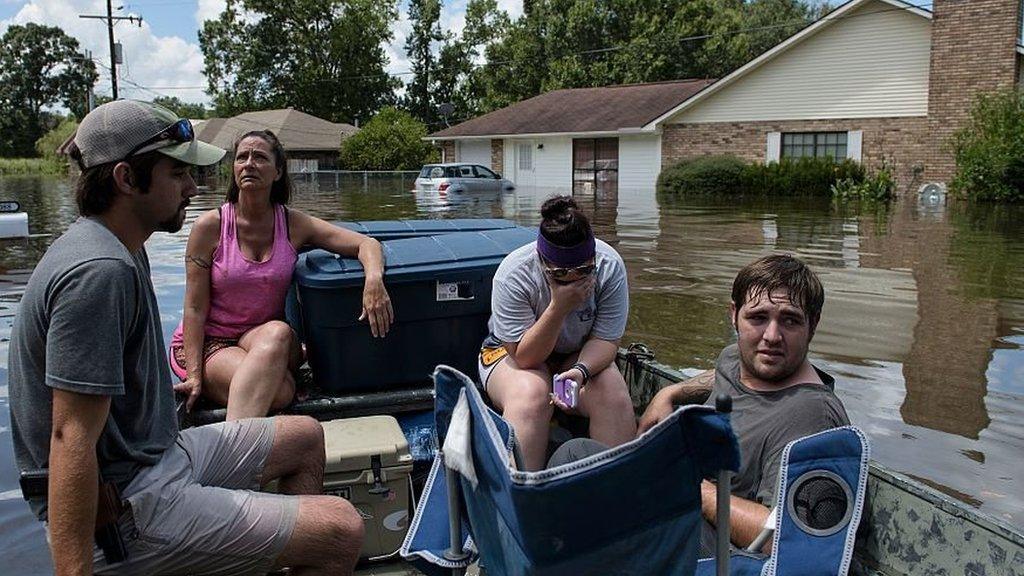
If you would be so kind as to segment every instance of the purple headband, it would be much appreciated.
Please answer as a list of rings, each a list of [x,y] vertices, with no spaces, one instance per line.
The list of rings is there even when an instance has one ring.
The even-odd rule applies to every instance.
[[[536,244],[538,251],[544,259],[557,266],[565,268],[578,266],[583,264],[595,256],[596,244],[595,239],[592,234],[586,239],[573,247],[562,247],[549,242],[539,231]]]

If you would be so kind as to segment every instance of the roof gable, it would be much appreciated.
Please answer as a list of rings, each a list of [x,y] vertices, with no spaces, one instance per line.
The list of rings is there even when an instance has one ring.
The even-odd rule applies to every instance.
[[[850,13],[867,4],[874,2],[885,4],[896,10],[904,11],[931,20],[932,13],[913,4],[899,0],[850,0],[782,42],[734,71],[699,93],[651,121],[644,128],[651,131],[666,121],[676,116],[681,112],[691,108],[727,88],[754,71],[773,61],[781,55],[812,37],[849,17]]]
[[[684,101],[710,84],[713,80],[690,80],[590,88],[565,89],[548,92],[431,134],[429,138],[444,139],[448,138],[504,136],[524,134],[617,132],[628,131],[640,131],[645,124]]]

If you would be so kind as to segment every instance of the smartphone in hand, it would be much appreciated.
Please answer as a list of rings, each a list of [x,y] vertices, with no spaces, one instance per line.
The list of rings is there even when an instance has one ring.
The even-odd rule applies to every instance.
[[[553,379],[553,394],[561,402],[570,408],[576,408],[578,401],[578,397],[579,387],[578,383],[571,379],[559,379],[557,375]]]

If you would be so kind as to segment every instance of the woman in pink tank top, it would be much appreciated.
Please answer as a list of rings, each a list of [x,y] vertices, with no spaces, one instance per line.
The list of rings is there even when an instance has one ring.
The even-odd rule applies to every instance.
[[[383,255],[378,241],[285,207],[291,192],[284,148],[271,131],[253,131],[242,136],[234,145],[233,178],[223,205],[200,216],[193,225],[186,248],[186,289],[183,319],[172,338],[170,360],[173,371],[183,380],[174,390],[188,394],[188,409],[200,395],[227,406],[227,420],[262,416],[291,404],[296,388],[294,374],[303,360],[297,336],[284,319],[285,300],[300,247],[310,245],[359,259],[366,273],[361,320],[365,318],[374,337],[384,337],[393,321],[393,310],[383,282]]]

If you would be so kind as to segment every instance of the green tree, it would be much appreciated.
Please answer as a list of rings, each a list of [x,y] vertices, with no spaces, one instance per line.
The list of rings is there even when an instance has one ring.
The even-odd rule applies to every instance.
[[[178,97],[159,96],[153,99],[154,103],[164,107],[176,113],[179,117],[191,119],[205,119],[207,116],[207,111],[204,105],[195,103],[182,102]]]
[[[57,153],[57,149],[70,137],[74,134],[78,126],[78,122],[73,115],[63,119],[59,124],[37,140],[35,144],[35,150],[40,157],[53,163],[64,165],[65,159]]]
[[[406,85],[406,93],[403,106],[415,117],[427,124],[432,124],[437,117],[437,102],[434,98],[438,81],[434,76],[436,65],[434,46],[446,38],[439,26],[441,7],[441,0],[409,0],[409,17],[412,23],[412,30],[405,43],[406,53],[410,61],[413,74],[412,80]]]
[[[426,126],[406,112],[392,107],[385,107],[354,135],[344,140],[341,149],[341,161],[344,168],[352,170],[407,170],[418,169],[425,163],[429,162],[436,153],[430,143],[423,140],[427,133]]]
[[[453,112],[448,118],[428,123],[428,129],[435,130],[442,128],[448,123],[456,123],[477,115],[484,110],[481,100],[484,91],[480,69],[473,63],[480,59],[487,47],[505,34],[510,24],[508,14],[498,9],[496,0],[470,0],[466,8],[464,28],[460,37],[449,33],[439,51],[435,75],[435,102],[452,104]]]
[[[968,121],[954,136],[951,142],[956,162],[956,172],[950,184],[952,192],[974,200],[1002,202],[1024,202],[1024,91],[1009,90],[980,96],[975,105]]]
[[[532,0],[524,16],[510,25],[500,37],[485,47],[486,64],[474,74],[481,111],[492,110],[554,89],[722,76],[763,52],[809,23],[816,12],[805,2],[792,0]]]
[[[85,113],[85,97],[98,78],[93,62],[80,56],[78,41],[64,33],[60,28],[31,23],[24,25],[11,25],[0,39],[0,156],[33,156],[35,142],[51,127],[52,117],[45,109],[55,106],[64,106],[79,117]]]
[[[390,27],[397,18],[395,0],[294,0],[290,2],[275,0],[228,0],[219,19],[206,21],[198,36],[204,57],[204,71],[218,116],[228,116],[259,109],[293,107],[336,122],[364,121],[383,106],[395,102],[394,91],[401,83],[384,72],[388,59],[383,46],[392,36]]]

